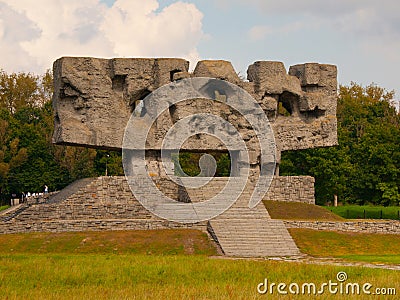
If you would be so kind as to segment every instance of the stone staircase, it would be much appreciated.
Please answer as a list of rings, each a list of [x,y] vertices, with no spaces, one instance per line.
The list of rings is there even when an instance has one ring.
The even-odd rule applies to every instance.
[[[299,256],[301,254],[282,221],[278,220],[273,220],[265,218],[245,218],[241,217],[225,219],[225,218],[218,217],[209,222],[213,234],[225,255],[241,257],[258,257],[281,256]]]
[[[24,203],[16,206],[11,207],[6,210],[2,211],[0,215],[0,221],[4,222],[8,222],[10,220],[14,218],[25,210],[29,207],[28,204]]]
[[[220,177],[212,179],[208,177],[196,178],[185,177],[180,179],[181,184],[185,185],[185,189],[190,200],[189,202],[195,203],[202,202],[206,201],[206,200],[210,199],[219,193],[224,187],[227,183],[227,178]],[[189,187],[192,182],[196,183],[201,180],[211,180],[207,184],[202,187],[198,188],[191,188]],[[182,201],[185,202],[187,201]]]
[[[271,219],[265,207],[261,202],[255,207],[251,209],[247,206],[254,188],[251,183],[247,183],[238,200],[226,211],[209,221],[207,228],[208,232],[219,245],[222,251],[228,256],[249,257],[288,256],[299,256],[301,254],[295,243],[287,230],[283,221]],[[207,200],[213,197],[221,191],[227,183],[228,178],[214,178],[207,184],[199,188],[186,188],[187,195],[193,203]],[[240,188],[238,183],[230,190],[224,191],[227,198],[233,198]],[[190,186],[190,180],[185,178],[184,183]]]

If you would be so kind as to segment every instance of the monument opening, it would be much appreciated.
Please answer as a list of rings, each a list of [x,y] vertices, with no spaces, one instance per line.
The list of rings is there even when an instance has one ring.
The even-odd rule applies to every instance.
[[[231,156],[228,151],[211,151],[203,152],[183,151],[179,151],[181,152],[172,154],[172,159],[174,163],[174,175],[180,177],[188,177],[186,176],[195,177],[197,176],[202,177],[230,177],[232,172],[231,171]]]

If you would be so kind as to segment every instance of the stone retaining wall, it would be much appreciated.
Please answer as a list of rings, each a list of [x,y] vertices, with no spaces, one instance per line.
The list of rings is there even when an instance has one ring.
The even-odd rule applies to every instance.
[[[147,229],[168,228],[187,228],[187,225],[165,221],[154,215],[142,206],[133,195],[124,176],[116,177],[101,177],[89,180],[78,189],[71,185],[62,191],[66,196],[59,201],[52,201],[52,197],[37,199],[30,201],[18,210],[14,215],[2,216],[0,223],[0,233],[8,233],[38,231],[64,231],[107,230]],[[282,199],[286,201],[300,201],[313,204],[313,184],[315,180],[311,177],[303,176],[301,177],[275,177],[266,198],[275,200]],[[180,194],[177,185],[170,180],[160,179],[155,182],[163,193],[177,200]],[[219,185],[225,186],[224,178],[218,178],[210,184],[215,186],[215,191]],[[211,195],[192,195],[195,199]],[[196,225],[205,230],[206,224],[196,224]]]
[[[304,228],[316,230],[336,231],[340,231],[358,233],[363,233],[396,234],[400,234],[400,221],[394,220],[384,220],[380,221],[374,220],[369,221],[365,220],[358,220],[341,222],[327,221],[307,221],[287,220],[283,220],[287,228]]]
[[[293,202],[300,202],[310,204],[315,204],[314,191],[314,185],[315,179],[310,176],[275,176],[272,181],[269,190],[263,199],[266,200]],[[222,190],[227,183],[229,178],[227,177],[218,177],[211,180],[209,183],[202,187],[194,189],[180,189],[179,197],[181,202],[189,202],[188,199],[192,202],[204,201],[213,197]],[[188,178],[184,179],[187,183]],[[197,180],[193,178],[192,180]]]
[[[274,177],[269,190],[267,194],[264,198],[264,200],[282,201],[291,202],[299,202],[311,204],[315,204],[314,189],[314,184],[315,180],[314,177],[308,176],[278,176]]]

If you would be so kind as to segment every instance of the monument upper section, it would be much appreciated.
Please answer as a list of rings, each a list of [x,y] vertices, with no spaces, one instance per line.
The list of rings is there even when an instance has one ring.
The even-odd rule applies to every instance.
[[[209,77],[227,81],[240,87],[249,93],[259,104],[268,118],[274,134],[278,150],[283,151],[337,145],[337,135],[336,106],[337,102],[337,69],[335,65],[309,63],[291,66],[288,73],[282,62],[258,61],[249,66],[247,72],[247,80],[242,80],[237,74],[230,62],[219,60],[207,60],[198,62],[193,72],[189,73],[189,62],[183,59],[173,58],[124,58],[104,59],[85,57],[63,57],[56,61],[53,68],[54,78],[54,93],[53,102],[55,113],[55,129],[53,139],[55,143],[109,149],[121,149],[125,128],[132,114],[146,115],[146,103],[141,103],[145,97],[163,85],[186,78],[195,77]],[[159,149],[160,145],[159,141],[173,124],[193,112],[197,113],[201,112],[217,114],[239,129],[245,140],[251,142],[251,136],[246,139],[246,121],[228,106],[224,106],[224,96],[217,89],[212,91],[214,102],[204,99],[195,99],[174,106],[162,113],[154,126],[149,142],[149,149]],[[194,141],[189,141],[184,146],[187,150],[210,149],[219,150],[219,143],[211,138],[198,137],[202,140],[199,147]],[[212,89],[212,83],[207,88]]]

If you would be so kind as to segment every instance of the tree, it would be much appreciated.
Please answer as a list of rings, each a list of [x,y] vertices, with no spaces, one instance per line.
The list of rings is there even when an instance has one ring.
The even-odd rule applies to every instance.
[[[53,145],[51,140],[54,127],[53,122],[53,113],[51,100],[52,94],[52,74],[48,71],[42,76],[36,76],[28,73],[10,74],[0,71],[0,200],[5,200],[11,193],[32,192],[42,192],[44,185],[48,185],[51,190],[61,189],[71,182],[79,178],[97,175],[94,165],[96,150]]]
[[[333,147],[286,152],[282,154],[281,174],[302,175],[309,174],[316,178],[315,190],[317,203],[322,204],[331,200],[334,194],[338,195],[342,202],[363,204],[367,203],[387,205],[392,204],[398,205],[400,198],[398,187],[400,183],[400,116],[391,103],[395,94],[373,84],[365,88],[352,82],[350,86],[340,86],[337,111],[338,125],[338,136],[339,146]]]

